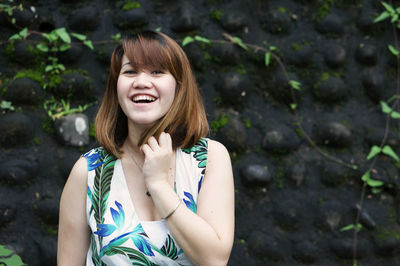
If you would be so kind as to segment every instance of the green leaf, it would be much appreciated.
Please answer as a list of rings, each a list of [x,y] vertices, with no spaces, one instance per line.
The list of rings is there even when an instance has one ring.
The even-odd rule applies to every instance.
[[[371,159],[381,152],[381,148],[375,145],[373,147],[372,145],[370,152],[367,157],[367,160],[370,160]]]
[[[68,50],[71,46],[68,44],[64,44],[59,47],[59,51],[63,52],[64,51]]]
[[[370,181],[370,171],[368,171],[364,173],[362,177],[361,176],[362,181],[367,182],[369,179]]]
[[[294,110],[297,108],[297,104],[291,103],[290,106],[291,109]]]
[[[266,52],[265,55],[265,65],[268,67],[270,63],[270,60],[271,56],[270,52]]]
[[[345,231],[351,230],[355,228],[355,225],[354,224],[350,224],[350,225],[345,226],[338,230],[342,232]],[[361,230],[362,229],[362,225],[361,224],[357,224],[356,231],[357,229],[357,232]]]
[[[394,111],[389,115],[394,119],[400,119],[400,113],[395,111]]]
[[[155,31],[160,32],[161,32],[162,28],[163,27],[159,27],[155,29]]]
[[[289,83],[292,88],[300,91],[301,89],[301,83],[297,81],[293,80],[290,80]]]
[[[19,32],[19,35],[23,38],[25,38],[27,36],[28,30],[25,26],[25,28]]]
[[[21,40],[22,39],[20,35],[19,34],[16,34],[12,35],[9,39],[9,41],[14,40]]]
[[[45,72],[48,72],[53,70],[55,68],[51,65],[47,65],[45,68]]]
[[[185,46],[189,44],[190,43],[194,42],[194,40],[191,36],[187,36],[183,39],[182,44],[182,46]]]
[[[389,156],[395,160],[397,163],[398,161],[399,163],[400,159],[394,151],[389,145],[385,145],[382,150],[382,154],[383,152],[384,154]]]
[[[400,15],[396,14],[392,16],[391,21],[393,23],[397,21],[399,17],[399,16]]]
[[[388,47],[389,50],[393,55],[398,56],[400,52],[393,46],[389,44]]]
[[[391,13],[395,13],[395,10],[391,5],[387,3],[382,1],[382,3],[381,1],[382,5],[386,8],[385,9]]]
[[[86,35],[75,33],[71,33],[72,36],[81,41],[87,40],[86,39]]]
[[[3,265],[7,265],[20,266],[25,265],[20,257],[13,251],[4,247],[3,245],[0,245],[0,264]]]
[[[382,12],[379,16],[375,18],[373,22],[376,23],[384,20],[388,18],[389,16],[390,18],[390,13],[386,11]]]
[[[117,33],[117,34],[111,36],[111,38],[117,41],[119,41],[121,38],[121,33]]]
[[[83,43],[92,50],[94,50],[94,48],[91,40],[85,40]]]
[[[69,35],[64,27],[60,28],[59,28],[55,30],[55,32],[61,39],[63,41],[66,43],[71,43],[71,39]]]
[[[277,49],[277,47],[275,46],[269,46],[269,50],[272,51],[278,50]]]
[[[384,101],[380,101],[381,106],[382,108],[382,112],[387,113],[385,114],[390,114],[388,113],[392,112],[392,108],[385,102]]]
[[[210,40],[204,37],[202,37],[198,35],[197,34],[194,38],[195,40],[201,42],[209,44],[211,43]]]
[[[242,47],[244,50],[248,51],[249,49],[243,42],[239,37],[233,37],[233,38],[238,46]]]
[[[44,52],[48,52],[49,49],[47,45],[43,43],[40,43],[36,45],[36,47],[39,51]]]

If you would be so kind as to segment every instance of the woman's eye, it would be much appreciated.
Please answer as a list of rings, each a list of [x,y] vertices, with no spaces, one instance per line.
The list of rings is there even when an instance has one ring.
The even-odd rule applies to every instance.
[[[136,74],[136,71],[132,70],[126,70],[122,73],[125,74],[131,75]]]
[[[160,74],[165,73],[161,70],[156,70],[152,71],[152,74]]]

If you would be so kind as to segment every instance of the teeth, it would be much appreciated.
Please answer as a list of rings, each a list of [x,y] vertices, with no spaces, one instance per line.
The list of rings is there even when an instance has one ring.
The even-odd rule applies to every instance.
[[[134,99],[131,99],[135,102],[142,101],[147,101],[151,102],[156,100],[156,98],[146,95],[138,95],[132,98]]]

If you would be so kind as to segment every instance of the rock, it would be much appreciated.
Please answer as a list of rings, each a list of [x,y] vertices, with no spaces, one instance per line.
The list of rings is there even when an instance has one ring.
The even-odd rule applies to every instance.
[[[324,52],[324,59],[327,65],[331,67],[332,68],[337,68],[343,66],[345,62],[347,57],[345,48],[339,45],[333,44],[331,44]]]
[[[338,258],[345,259],[352,259],[353,257],[353,239],[349,238],[342,238],[338,239],[334,239],[331,243],[331,249]],[[359,237],[357,243],[357,247],[356,258],[359,259],[366,257],[369,254],[371,247],[368,241]]]
[[[246,137],[247,137],[246,130],[242,122],[237,115],[229,114],[227,123],[218,131],[216,135],[219,140],[225,145],[229,151],[241,152],[245,150],[247,146]]]
[[[181,6],[179,10],[175,16],[173,21],[171,25],[171,29],[175,32],[186,32],[194,30],[198,28],[198,23],[197,19],[196,14],[197,13],[193,6],[187,1],[183,1]]]
[[[368,71],[363,73],[362,78],[362,82],[364,89],[364,90],[367,95],[373,102],[377,103],[381,100],[385,99],[388,93],[384,93],[386,92],[385,79],[384,75],[378,72],[374,71]]]
[[[297,74],[292,73],[288,72],[288,78],[285,73],[280,69],[276,71],[276,72],[272,77],[271,81],[272,83],[269,87],[268,93],[272,95],[276,100],[284,103],[290,105],[288,104],[293,103],[292,91],[291,87],[289,83],[290,80],[293,80],[301,82]],[[293,90],[293,93],[297,100],[299,102],[301,98],[301,94],[297,90]],[[270,82],[270,80],[266,81],[264,82]]]
[[[74,100],[78,100],[86,104],[88,101],[92,101],[94,97],[93,94],[93,89],[91,85],[91,80],[87,77],[82,74],[77,72],[73,73],[69,73],[61,75],[62,82],[57,86],[53,90],[54,94],[59,98],[64,99],[69,98]]]
[[[270,169],[267,165],[253,164],[248,164],[242,171],[242,179],[244,183],[250,186],[265,185],[269,184],[272,179],[272,175]]]
[[[292,23],[288,14],[279,10],[272,10],[267,13],[264,17],[261,17],[260,22],[261,27],[269,31],[270,33],[275,34],[285,34],[291,32],[292,24]]]
[[[83,44],[72,44],[70,48],[70,49],[67,50],[59,53],[59,57],[62,62],[68,64],[72,64],[78,62],[80,60],[84,50]]]
[[[55,130],[58,136],[62,142],[68,145],[77,146],[89,145],[89,124],[87,116],[83,114],[72,114],[74,115],[69,115],[56,120],[55,125]]]
[[[289,62],[297,66],[307,66],[311,64],[312,62],[313,52],[314,52],[312,47],[308,45],[304,45],[296,50],[290,52],[288,58]]]
[[[320,33],[325,34],[342,35],[344,32],[344,23],[341,18],[338,15],[334,14],[329,14],[321,20],[317,25],[317,29]]]
[[[278,202],[275,202],[274,207],[274,211],[273,211],[275,223],[277,225],[284,230],[291,231],[298,231],[300,228],[300,224],[304,217],[304,211],[299,201],[294,200],[290,199],[285,199]]]
[[[69,28],[73,30],[74,31],[82,33],[82,32],[86,32],[95,30],[98,26],[100,21],[99,19],[100,17],[98,9],[92,6],[85,6],[85,7],[75,10],[71,12],[67,20],[68,22]]]
[[[25,115],[21,113],[8,113],[0,118],[0,146],[7,148],[24,146],[30,144],[34,137],[35,131],[31,119]]]
[[[102,63],[106,66],[109,67],[111,61],[111,57],[116,45],[114,44],[108,44],[97,47],[96,47],[95,51],[94,51],[96,59]]]
[[[37,62],[36,57],[34,50],[35,49],[29,42],[23,41],[15,41],[12,53],[10,57],[13,61],[24,66],[24,67],[31,66],[32,66]]]
[[[304,179],[306,171],[306,166],[303,161],[299,161],[289,168],[288,173],[289,177],[295,182],[296,186],[300,186],[304,181]]]
[[[32,160],[26,159],[12,159],[0,164],[0,182],[3,183],[23,186],[28,184],[30,180],[34,177],[37,172],[39,168],[39,164],[37,160],[33,159]]]
[[[40,99],[43,95],[43,92],[40,84],[33,80],[25,77],[23,78],[19,78],[14,80],[10,83],[6,93],[5,98],[10,101],[14,104],[31,105],[36,105],[39,103]]]
[[[113,17],[112,20],[114,25],[120,29],[125,30],[130,30],[136,27],[139,27],[144,25],[148,23],[148,21],[146,13],[144,9],[142,8],[135,8],[130,10],[126,11],[121,10],[117,12],[115,12]]]
[[[326,80],[322,81],[314,88],[314,92],[317,98],[325,102],[329,103],[336,102],[342,100],[346,98],[347,90],[345,86],[345,84],[341,78],[334,77],[330,77]]]
[[[190,61],[191,66],[192,66],[197,70],[203,71],[204,70],[207,68],[204,52],[200,46],[195,44],[190,44],[183,47],[183,48],[188,57]]]
[[[248,90],[250,86],[247,76],[241,75],[235,72],[229,72],[216,81],[216,88],[220,94],[222,99],[222,103],[230,105],[237,105],[241,106],[245,103],[246,95],[246,90]]]
[[[352,141],[352,134],[350,130],[342,124],[338,122],[323,122],[314,125],[313,130],[314,137],[318,143],[334,147],[346,147],[350,145]]]
[[[269,234],[256,230],[254,230],[250,235],[247,241],[248,245],[248,249],[255,255],[262,258],[267,258],[274,261],[282,261],[285,256],[284,252],[285,248],[281,246],[277,239],[273,237]]]
[[[368,66],[372,66],[376,65],[378,58],[378,56],[377,51],[375,46],[368,44],[361,43],[357,48],[355,53],[355,57],[358,62],[364,65]]]
[[[276,124],[274,125],[269,125],[267,129],[265,129],[265,133],[263,141],[263,148],[268,151],[273,153],[284,154],[297,149],[301,142],[299,138],[293,129],[283,124]]]
[[[319,222],[319,227],[323,230],[333,231],[338,230],[340,225],[341,225],[342,220],[343,206],[335,202],[325,202],[327,203],[322,203],[319,207],[319,213],[318,218],[319,216],[318,224]]]
[[[228,65],[236,65],[238,62],[239,58],[239,54],[236,45],[235,45],[231,43],[227,43],[229,44],[217,45],[213,45],[213,53],[216,62],[220,64],[225,66]]]
[[[317,247],[310,242],[311,241],[304,240],[294,245],[293,252],[293,256],[296,260],[296,261],[304,263],[308,263],[312,264],[313,263],[317,260],[319,252],[318,251],[318,247]]]
[[[346,180],[349,174],[348,172],[348,168],[345,167],[334,162],[329,161],[325,161],[323,164],[322,169],[321,180],[323,184],[329,187],[335,187],[340,185],[343,184]]]
[[[228,31],[233,32],[241,29],[245,27],[246,25],[246,16],[241,12],[233,11],[229,11],[231,12],[224,12],[221,17],[221,23],[222,27]]]
[[[39,254],[41,254],[40,258],[41,264],[39,265],[48,266],[52,266],[57,264],[57,237],[55,236],[47,236],[43,237],[43,235],[40,239],[35,239],[35,242],[38,247]]]
[[[47,224],[52,225],[58,225],[59,213],[59,197],[46,197],[48,198],[41,199],[34,203],[34,209],[35,213],[41,220]]]
[[[36,9],[34,8],[30,8],[26,6],[25,5],[21,11],[19,8],[14,9],[13,11],[12,18],[15,18],[15,24],[22,29],[23,28],[28,27],[28,28],[34,23],[37,18]]]
[[[3,227],[4,227],[10,222],[15,220],[16,213],[16,209],[15,206],[13,206],[7,203],[3,202],[1,203],[0,204],[0,228]],[[1,181],[1,176],[0,179]]]
[[[400,253],[400,239],[396,236],[388,236],[382,237],[377,234],[375,237],[374,241],[376,246],[376,253],[381,256],[387,257],[391,257],[398,256]],[[395,233],[398,234],[398,232]]]

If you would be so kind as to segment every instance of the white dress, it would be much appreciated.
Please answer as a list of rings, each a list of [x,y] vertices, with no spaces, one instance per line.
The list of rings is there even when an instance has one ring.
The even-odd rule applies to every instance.
[[[137,215],[127,187],[126,180],[120,160],[100,147],[94,149],[83,155],[87,159],[88,167],[87,210],[87,222],[91,229],[90,245],[87,255],[86,265],[114,265],[118,266],[131,265],[194,265],[185,255],[170,233],[165,220],[155,221],[140,221]],[[203,138],[190,149],[177,149],[176,156],[175,191],[179,197],[189,209],[197,213],[197,199],[205,171],[207,156],[207,139]]]

